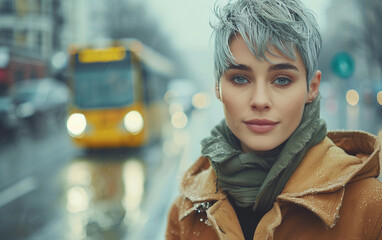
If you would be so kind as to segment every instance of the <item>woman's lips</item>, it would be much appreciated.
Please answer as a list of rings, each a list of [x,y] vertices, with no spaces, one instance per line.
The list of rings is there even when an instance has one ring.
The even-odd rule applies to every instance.
[[[262,119],[251,119],[253,120],[244,121],[248,129],[256,133],[264,133],[268,132],[272,130],[277,126],[278,122],[270,121],[272,120]]]

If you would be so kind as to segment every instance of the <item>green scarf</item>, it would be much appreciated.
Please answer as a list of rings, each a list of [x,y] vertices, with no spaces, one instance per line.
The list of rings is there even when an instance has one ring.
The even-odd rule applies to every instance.
[[[254,152],[246,153],[242,152],[240,142],[233,134],[224,120],[213,129],[210,136],[202,141],[202,155],[209,158],[214,169],[217,175],[217,184],[223,190],[232,198],[239,207],[246,207],[253,206],[253,211],[259,210],[266,212],[271,209],[276,198],[280,193],[308,150],[313,146],[320,142],[325,138],[327,132],[325,120],[320,119],[320,97],[317,97],[313,102],[305,105],[304,112],[300,123],[298,127],[290,137],[284,143],[272,150],[264,154],[259,155]]]

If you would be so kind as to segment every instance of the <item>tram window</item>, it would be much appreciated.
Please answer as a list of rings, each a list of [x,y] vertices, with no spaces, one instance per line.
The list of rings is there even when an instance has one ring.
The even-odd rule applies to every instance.
[[[156,101],[161,101],[163,98],[165,91],[166,91],[167,83],[165,79],[159,75],[149,71],[147,69],[143,71],[144,94],[145,95],[144,97],[145,103],[150,103]]]

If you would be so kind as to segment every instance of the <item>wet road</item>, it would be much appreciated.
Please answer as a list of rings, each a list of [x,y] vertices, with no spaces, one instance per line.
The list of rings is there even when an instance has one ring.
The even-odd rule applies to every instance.
[[[5,240],[24,239],[32,240],[47,239],[73,240],[80,239],[108,239],[147,240],[164,239],[165,220],[168,208],[176,194],[180,176],[200,154],[200,140],[209,134],[209,130],[223,118],[219,101],[214,101],[210,109],[193,112],[186,129],[178,130],[168,127],[163,140],[140,149],[132,150],[121,149],[109,151],[86,152],[73,146],[65,131],[63,122],[51,122],[34,133],[24,127],[15,139],[0,137],[0,238]],[[356,129],[368,131],[377,134],[382,127],[382,114],[376,110],[375,106],[363,104],[352,108],[335,95],[326,94],[322,101],[322,117],[327,120],[329,129]]]
[[[36,230],[41,228],[57,214],[57,204],[60,200],[60,196],[62,191],[58,176],[62,168],[69,163],[69,160],[76,154],[76,150],[73,148],[60,127],[54,128],[46,127],[44,131],[34,132],[29,131],[24,125],[15,139],[1,137],[0,168],[0,233],[1,239],[25,239],[33,234]]]
[[[170,202],[169,198],[175,193],[176,185],[175,181],[180,157],[184,149],[184,141],[187,137],[180,131],[170,130],[161,142],[153,143],[148,146],[135,150],[125,149],[94,151],[84,151],[73,146],[64,129],[64,123],[55,123],[50,127],[45,125],[42,131],[31,132],[27,127],[22,128],[15,139],[2,137],[0,151],[0,239],[9,240],[20,239],[155,239],[150,237],[140,238],[146,234],[140,233],[148,228],[163,232],[165,224],[164,219]],[[156,222],[152,224],[153,216]]]

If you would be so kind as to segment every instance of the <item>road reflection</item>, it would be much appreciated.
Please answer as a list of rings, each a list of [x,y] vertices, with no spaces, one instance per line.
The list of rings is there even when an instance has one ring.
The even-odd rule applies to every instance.
[[[122,239],[130,227],[142,220],[142,211],[141,206],[145,191],[145,164],[139,157],[133,156],[129,157],[117,156],[110,154],[84,156],[74,159],[67,169],[64,174],[65,183],[64,204],[63,204],[66,214],[66,222],[67,226],[66,239]]]

